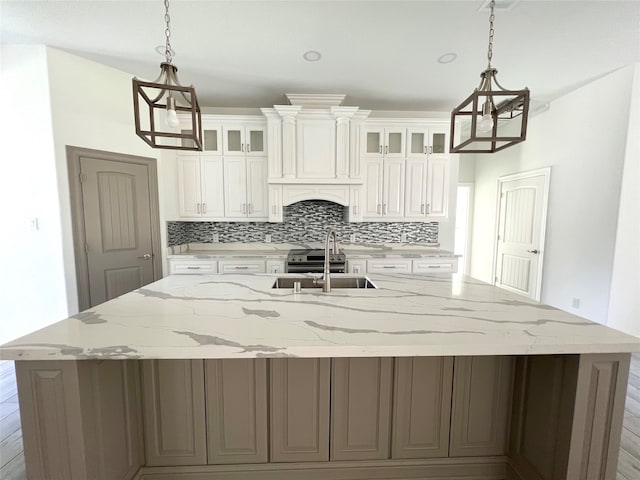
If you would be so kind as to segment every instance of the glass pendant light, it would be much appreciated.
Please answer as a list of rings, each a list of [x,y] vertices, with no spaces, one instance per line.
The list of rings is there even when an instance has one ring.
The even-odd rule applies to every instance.
[[[491,66],[493,50],[494,24],[495,16],[494,12],[495,0],[490,3],[491,12],[490,17],[488,60],[487,68],[481,73],[481,81],[479,87],[457,107],[452,110],[451,119],[450,153],[492,153],[502,150],[525,140],[529,107],[529,89],[525,87],[521,90],[506,90],[496,80],[497,70]]]
[[[194,86],[185,87],[180,85],[177,75],[177,68],[172,62],[172,52],[170,40],[171,33],[170,29],[169,0],[165,0],[165,61],[160,65],[161,71],[159,76],[152,82],[146,82],[133,77],[134,109],[136,132],[143,140],[153,148],[188,150],[202,151],[201,113]]]

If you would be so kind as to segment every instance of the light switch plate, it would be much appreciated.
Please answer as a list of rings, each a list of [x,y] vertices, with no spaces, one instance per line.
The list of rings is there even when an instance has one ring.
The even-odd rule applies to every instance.
[[[266,234],[265,237],[265,242],[267,243],[271,243],[272,239],[272,236],[270,234]]]

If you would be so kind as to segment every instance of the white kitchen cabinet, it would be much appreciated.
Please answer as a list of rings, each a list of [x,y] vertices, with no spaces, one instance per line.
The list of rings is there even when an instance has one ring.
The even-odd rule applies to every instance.
[[[363,220],[401,220],[404,212],[405,159],[389,158],[366,159],[365,170],[366,174],[365,195],[365,208],[363,214]]]
[[[448,202],[450,189],[449,174],[449,158],[446,156],[438,156],[432,155],[427,162],[427,195],[426,216],[433,219],[442,218],[446,218],[448,214]]]
[[[429,258],[424,258],[412,261],[412,273],[453,273],[457,272],[457,257],[431,257]]]
[[[222,157],[210,153],[202,154],[182,154],[177,155],[179,217],[185,219],[219,219],[224,217],[223,174]]]
[[[432,155],[448,155],[448,140],[449,136],[448,131],[448,125],[430,125],[410,127],[407,130],[407,137],[406,158],[425,158]]]
[[[266,147],[266,122],[247,121],[235,123],[233,122],[223,124],[224,140],[224,156],[239,156],[243,157],[250,156],[265,156],[267,152]]]
[[[203,134],[203,152],[213,154],[222,155],[222,142],[221,137],[222,127],[217,120],[212,121],[203,116],[202,132]],[[181,143],[183,147],[193,147],[195,143],[191,140],[185,139],[181,139]],[[187,134],[191,134],[192,130],[187,130],[183,128],[180,133]],[[180,124],[184,126],[190,123],[190,118],[189,121],[182,119]]]
[[[285,273],[286,267],[286,260],[266,260],[266,273],[274,274],[278,274]]]
[[[361,148],[362,157],[367,158],[378,158],[382,156],[389,158],[405,158],[405,142],[406,128],[402,127],[365,127],[363,130],[362,144],[365,148]]]
[[[267,158],[263,157],[224,157],[224,172],[225,184],[224,195],[225,215],[227,219],[246,219],[267,220],[269,216],[268,205],[267,164]]]
[[[367,273],[412,273],[412,267],[411,260],[405,259],[372,259],[367,261]]]
[[[182,275],[187,274],[213,274],[218,273],[218,262],[213,259],[185,259],[169,258],[169,273],[172,274]]]
[[[426,220],[436,220],[440,218],[446,218],[448,213],[449,183],[449,157],[442,157],[430,156],[429,160],[414,159],[407,159],[406,176],[405,219]]]
[[[347,260],[347,272],[353,274],[366,274],[367,270],[366,266],[367,262],[366,260]]]
[[[265,260],[259,258],[257,259],[252,259],[248,260],[242,259],[221,259],[219,262],[219,273],[225,274],[238,273],[265,273]]]

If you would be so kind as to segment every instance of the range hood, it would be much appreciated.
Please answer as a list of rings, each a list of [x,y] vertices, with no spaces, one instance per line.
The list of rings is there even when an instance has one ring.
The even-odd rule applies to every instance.
[[[267,120],[267,138],[269,165],[268,170],[270,220],[278,222],[281,217],[281,207],[304,200],[328,200],[348,207],[349,217],[356,221],[361,215],[359,208],[363,179],[360,167],[359,137],[365,120],[371,112],[352,106],[343,106],[345,94],[286,94],[290,105],[276,105],[272,108],[261,109]]]
[[[293,184],[340,185],[363,184],[359,165],[358,138],[364,121],[370,113],[353,106],[342,106],[345,94],[286,94],[291,105],[276,105],[272,108],[263,108],[262,111],[267,119],[267,130],[269,154],[269,183],[287,185]]]

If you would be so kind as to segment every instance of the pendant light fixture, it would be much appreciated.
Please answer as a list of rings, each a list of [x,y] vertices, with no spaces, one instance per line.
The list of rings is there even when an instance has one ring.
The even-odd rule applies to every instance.
[[[481,74],[481,81],[479,87],[457,107],[452,111],[451,118],[450,153],[492,153],[502,150],[525,140],[529,107],[529,89],[525,88],[521,90],[506,90],[498,82],[496,78],[497,70],[491,66],[493,50],[495,0],[490,3],[490,19],[488,54],[488,66]]]
[[[133,78],[134,109],[136,133],[140,137],[153,148],[188,150],[202,151],[201,111],[197,99],[195,90],[193,86],[185,87],[180,85],[177,76],[177,67],[172,64],[172,52],[170,40],[171,33],[170,29],[169,0],[165,0],[165,62],[160,64],[161,72],[157,79],[152,82],[148,82]],[[182,113],[182,123],[177,114]]]

